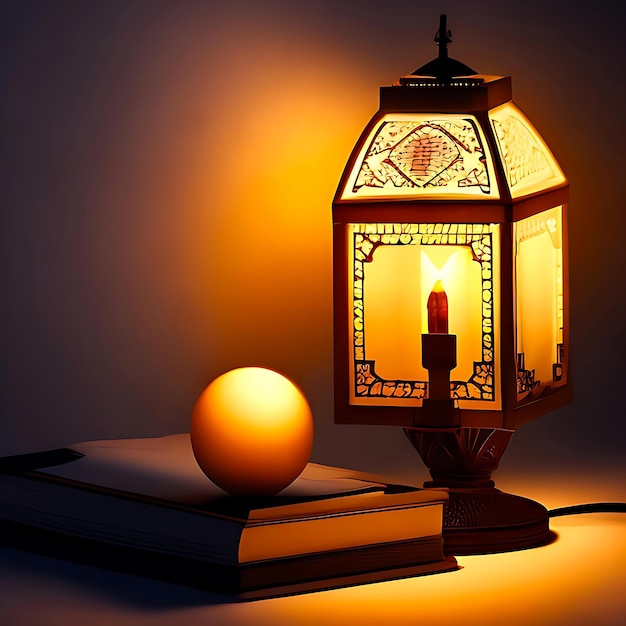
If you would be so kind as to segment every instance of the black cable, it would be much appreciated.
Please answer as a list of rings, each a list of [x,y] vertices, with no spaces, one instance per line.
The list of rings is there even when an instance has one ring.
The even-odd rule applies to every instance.
[[[602,503],[594,503],[577,505],[564,507],[553,509],[548,511],[548,516],[553,517],[577,514],[592,513],[626,513],[626,503],[620,502],[604,502]]]

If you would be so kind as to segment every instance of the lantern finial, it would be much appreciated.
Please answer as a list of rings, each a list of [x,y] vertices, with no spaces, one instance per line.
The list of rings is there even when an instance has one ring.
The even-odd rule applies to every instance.
[[[451,30],[447,30],[447,17],[445,13],[440,16],[440,22],[439,29],[436,34],[434,40],[438,44],[439,48],[439,58],[447,58],[448,56],[447,44],[452,42],[451,37]]]
[[[439,28],[434,39],[437,43],[439,48],[439,56],[433,60],[414,71],[411,75],[427,76],[431,76],[436,78],[439,83],[448,84],[456,77],[468,76],[477,74],[476,71],[461,62],[451,58],[448,55],[447,45],[452,42],[451,37],[451,32],[447,27],[447,18],[446,14],[441,14]]]

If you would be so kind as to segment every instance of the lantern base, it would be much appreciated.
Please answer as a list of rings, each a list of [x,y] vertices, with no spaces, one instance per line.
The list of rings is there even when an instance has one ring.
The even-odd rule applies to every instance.
[[[502,492],[495,488],[491,475],[498,465],[513,432],[509,430],[490,428],[405,428],[404,431],[428,468],[433,480],[425,483],[424,488],[447,489],[450,498],[444,509],[443,531],[445,549],[448,554],[461,555],[495,553],[530,548],[548,544],[557,536],[550,531],[547,510],[540,504],[529,499]]]
[[[537,547],[548,544],[555,540],[556,536],[549,528],[548,512],[541,504],[529,499],[502,492],[494,488],[480,489],[450,489],[448,502],[444,509],[443,530],[445,553],[455,555],[489,554]],[[425,487],[430,487],[431,483],[425,483]]]

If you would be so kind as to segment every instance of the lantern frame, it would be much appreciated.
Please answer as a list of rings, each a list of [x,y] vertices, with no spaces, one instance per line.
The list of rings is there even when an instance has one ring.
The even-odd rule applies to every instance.
[[[463,79],[451,84],[437,84],[425,77],[410,77],[412,83],[380,88],[380,108],[366,126],[350,156],[340,181],[333,203],[335,409],[335,423],[396,425],[406,427],[443,425],[425,415],[420,406],[369,406],[350,403],[350,388],[355,382],[349,371],[354,365],[350,347],[350,244],[348,236],[352,224],[498,224],[500,253],[499,278],[499,352],[494,354],[495,370],[499,374],[501,401],[499,409],[460,409],[458,426],[513,429],[542,414],[560,407],[572,400],[568,372],[569,333],[567,227],[568,182],[563,175],[558,182],[519,197],[513,197],[489,113],[498,107],[511,102],[511,78],[475,74],[471,77],[473,82]],[[364,146],[375,128],[391,113],[407,116],[418,113],[440,116],[463,113],[476,119],[493,160],[498,198],[421,197],[413,196],[355,198],[346,196],[345,191],[362,157]],[[521,401],[518,397],[518,371],[516,340],[514,229],[519,221],[561,206],[562,260],[563,347],[560,357],[562,383],[555,386],[539,397],[531,395]]]

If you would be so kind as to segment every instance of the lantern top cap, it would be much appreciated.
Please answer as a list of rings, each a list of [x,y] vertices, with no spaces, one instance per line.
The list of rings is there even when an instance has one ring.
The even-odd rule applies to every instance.
[[[461,62],[448,56],[448,44],[452,42],[451,36],[452,32],[447,27],[447,14],[441,14],[439,28],[436,33],[434,39],[439,49],[439,56],[417,69],[411,75],[400,78],[400,83],[404,85],[411,85],[416,83],[433,82],[444,87],[457,82],[456,78],[462,78],[461,82],[465,87],[475,83],[479,84],[483,81],[477,76],[478,72]],[[475,77],[468,80],[469,75]]]
[[[434,38],[439,48],[439,56],[408,75],[403,76],[394,85],[381,87],[380,94],[380,110],[391,111],[468,112],[489,110],[510,101],[512,97],[510,77],[479,74],[473,69],[457,60],[448,56],[448,45],[451,41],[451,32],[447,27],[447,15],[441,14],[439,27]]]

